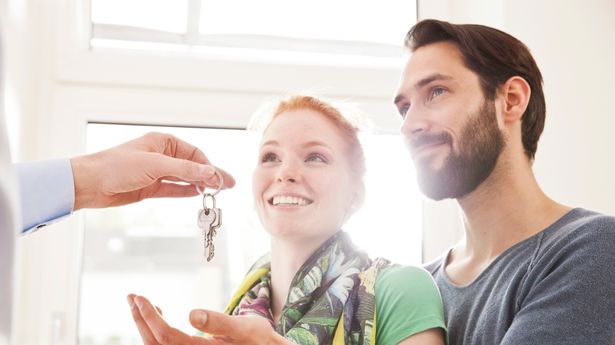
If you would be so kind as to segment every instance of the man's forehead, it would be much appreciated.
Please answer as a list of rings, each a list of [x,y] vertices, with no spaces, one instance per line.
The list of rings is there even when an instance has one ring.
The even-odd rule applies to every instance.
[[[429,81],[446,81],[465,84],[469,81],[478,81],[478,76],[465,65],[461,53],[455,44],[450,42],[438,42],[421,47],[412,53],[407,62],[401,77],[399,90],[399,94],[419,88],[428,84]]]
[[[423,79],[429,75],[436,74],[450,75],[453,76],[461,69],[465,69],[462,56],[458,48],[452,42],[439,42],[424,46],[419,48],[410,55],[404,70],[404,77],[416,81]]]

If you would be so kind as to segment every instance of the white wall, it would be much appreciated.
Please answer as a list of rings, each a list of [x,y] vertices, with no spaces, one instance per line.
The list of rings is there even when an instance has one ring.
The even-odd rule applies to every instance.
[[[613,134],[615,127],[615,109],[612,98],[615,93],[615,16],[615,2],[608,0],[596,0],[583,2],[569,0],[565,1],[527,2],[522,7],[512,6],[512,2],[507,3],[505,28],[526,42],[534,54],[543,73],[547,106],[547,120],[544,134],[539,146],[535,169],[538,178],[547,193],[567,204],[598,210],[610,214],[615,214],[615,146]],[[524,9],[535,7],[535,12],[525,13]],[[521,22],[514,18],[525,18]],[[538,13],[549,14],[541,17]]]
[[[615,107],[612,102],[615,90],[615,2],[611,0],[578,1],[574,0],[517,0],[513,1],[473,0],[421,0],[419,4],[419,19],[433,18],[447,20],[457,23],[475,23],[489,25],[510,33],[525,43],[533,54],[543,75],[547,110],[545,129],[539,143],[534,169],[540,184],[548,195],[558,201],[571,206],[579,206],[615,215],[615,145],[613,133],[615,126]],[[448,202],[441,205],[427,204],[427,223],[440,227],[434,232],[433,226],[425,230],[424,236],[437,245],[426,249],[424,256],[429,258],[453,244],[461,234],[456,214],[455,206]]]

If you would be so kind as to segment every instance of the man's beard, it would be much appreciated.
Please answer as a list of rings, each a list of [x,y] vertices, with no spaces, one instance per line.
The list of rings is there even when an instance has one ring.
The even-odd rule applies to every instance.
[[[494,102],[485,100],[480,110],[470,116],[462,131],[458,145],[459,152],[454,152],[452,144],[452,138],[449,133],[426,134],[413,138],[409,144],[413,147],[434,143],[443,143],[449,146],[451,151],[440,169],[436,170],[430,167],[431,160],[427,158],[422,161],[420,159],[415,161],[419,186],[423,193],[428,197],[435,200],[440,200],[448,198],[460,198],[473,191],[492,173],[505,144],[504,137],[497,125]]]

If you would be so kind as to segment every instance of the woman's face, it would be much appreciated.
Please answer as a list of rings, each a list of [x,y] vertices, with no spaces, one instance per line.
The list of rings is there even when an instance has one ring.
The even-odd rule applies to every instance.
[[[363,190],[352,176],[348,154],[348,146],[340,132],[331,121],[319,112],[306,109],[298,109],[278,114],[263,134],[257,166],[253,175],[253,192],[258,214],[265,229],[272,235],[280,238],[297,239],[327,238],[339,230],[361,200]]]

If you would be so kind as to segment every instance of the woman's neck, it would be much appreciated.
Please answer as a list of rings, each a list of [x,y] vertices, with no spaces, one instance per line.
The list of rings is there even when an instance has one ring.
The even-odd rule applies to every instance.
[[[274,323],[277,323],[284,305],[287,299],[291,284],[297,272],[301,267],[310,257],[327,239],[315,239],[305,238],[298,240],[281,239],[271,236],[271,307]]]

